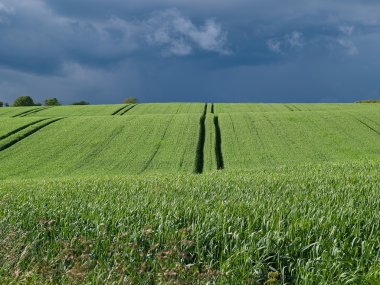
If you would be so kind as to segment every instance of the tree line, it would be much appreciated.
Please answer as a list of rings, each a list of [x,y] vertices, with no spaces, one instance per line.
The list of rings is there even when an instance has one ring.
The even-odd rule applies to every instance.
[[[13,107],[28,106],[42,106],[42,104],[40,103],[35,103],[33,99],[29,96],[20,96],[14,101],[12,105]],[[62,105],[60,101],[56,98],[55,97],[53,98],[49,98],[44,100],[44,106],[60,106]],[[138,102],[137,98],[133,97],[128,97],[121,103],[128,104],[135,104]],[[69,105],[90,105],[90,102],[83,100],[75,102],[74,102]],[[0,107],[9,107],[9,104],[4,102],[0,101]]]

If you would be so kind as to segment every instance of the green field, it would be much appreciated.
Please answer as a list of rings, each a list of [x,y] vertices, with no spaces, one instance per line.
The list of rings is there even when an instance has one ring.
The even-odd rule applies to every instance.
[[[42,129],[33,135],[26,138],[0,154],[1,168],[0,179],[15,178],[21,177],[25,178],[42,177],[74,176],[112,174],[138,174],[146,172],[194,172],[200,115],[193,114],[183,115],[158,115],[91,117],[72,117],[60,120]]]
[[[318,111],[305,113],[297,112],[222,113],[218,115],[220,123],[223,156],[226,169],[249,169],[266,165],[285,165],[312,162],[363,160],[380,158],[380,112],[370,111],[344,112],[334,112]]]
[[[275,284],[380,284],[380,104],[244,104],[157,103],[153,104],[5,108],[0,109],[0,284]]]
[[[34,113],[27,115],[27,116],[50,117],[59,117],[82,116],[104,116],[111,115],[116,112],[126,107],[128,105],[122,104],[118,105],[93,105],[85,106],[87,105],[62,106],[58,106],[54,107],[46,108]]]

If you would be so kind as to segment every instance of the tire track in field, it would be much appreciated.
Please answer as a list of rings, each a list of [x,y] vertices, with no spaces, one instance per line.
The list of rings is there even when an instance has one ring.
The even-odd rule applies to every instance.
[[[247,113],[248,119],[249,119],[248,126],[254,134],[256,134],[257,139],[261,148],[262,153],[265,158],[266,156],[267,161],[273,161],[273,157],[272,157],[268,154],[266,149],[267,145],[264,141],[262,137],[260,135],[257,127],[255,127],[254,123],[255,123],[254,119],[250,113]],[[263,116],[270,125],[271,125],[272,129],[275,129],[275,127],[271,121],[267,118],[265,112],[263,112]]]
[[[23,130],[33,125],[48,119],[49,118],[43,118],[45,119],[41,119],[27,124],[15,129],[10,132],[7,133],[7,134],[0,136],[0,140],[4,139],[12,135],[17,133],[18,132]]]
[[[2,151],[12,146],[22,140],[30,136],[38,131],[43,128],[49,125],[62,119],[64,118],[56,118],[41,125],[27,132],[20,136],[19,136],[5,144],[0,146],[0,151]]]
[[[190,145],[186,144],[186,148],[184,148],[182,154],[180,163],[179,165],[181,170],[184,163],[186,154],[187,154],[188,146]],[[186,115],[187,119],[186,122],[187,124],[191,124],[193,119],[192,119],[189,114],[187,117]],[[183,131],[186,129],[182,128]],[[185,134],[187,133],[185,132],[184,132]],[[182,131],[181,134],[183,133]],[[192,113],[191,115],[193,115]]]
[[[234,139],[232,140],[234,141],[233,145],[233,149],[236,157],[239,157],[237,150],[238,148],[238,135],[236,131],[235,125],[232,118],[231,113],[228,113],[229,118],[231,123],[232,129],[234,135],[233,136]],[[218,122],[219,124],[219,120],[218,118]]]
[[[288,105],[284,105],[287,109],[293,112],[295,110],[293,108]]]
[[[355,119],[365,126],[369,129],[376,133],[376,134],[380,135],[380,132],[369,125],[358,118],[355,117]]]
[[[100,157],[102,153],[106,151],[107,149],[106,147],[112,144],[112,143],[122,132],[125,126],[123,125],[122,125],[115,127],[107,137],[107,140],[102,142],[98,143],[90,148],[88,148],[92,150],[90,152],[86,153],[86,157],[79,162],[70,169],[69,171],[74,172],[79,170],[85,168],[85,166],[91,164],[92,160],[93,161],[94,157]]]
[[[39,112],[47,108],[45,107],[41,107],[39,108],[30,110],[22,112],[11,117],[23,117],[28,115],[31,114]]]
[[[319,157],[321,157],[323,161],[327,161],[327,157],[325,153],[321,152],[322,151],[318,148],[319,146],[318,142],[316,145],[314,142],[318,140],[310,140],[312,141],[308,143],[313,143],[313,149],[314,151],[318,153]],[[313,119],[312,115],[309,115],[309,113],[307,118],[308,120],[315,129],[316,131],[317,129],[323,131],[325,130],[314,120]],[[314,131],[311,133],[315,134],[318,132]]]
[[[362,121],[361,120],[360,118],[355,115],[351,113],[347,113],[350,115],[355,119],[366,126],[367,127],[376,133],[380,135],[380,132],[372,127],[370,126],[366,123]],[[380,124],[372,119],[366,116],[366,114],[361,114],[362,116],[363,117],[369,121],[377,126],[379,126],[380,128]]]
[[[114,112],[110,115],[116,115],[126,108],[130,106],[128,103],[127,105],[122,107],[118,109]]]
[[[290,105],[296,110],[298,111],[302,111],[299,107],[294,104]]]
[[[204,162],[204,151],[206,132],[205,122],[207,109],[207,104],[205,104],[203,113],[200,119],[200,126],[196,154],[195,173],[199,174],[203,172]]]
[[[339,122],[337,125],[337,120],[342,119],[342,117],[346,116],[346,117],[350,116],[350,113],[339,113],[331,112],[331,119],[330,117],[326,118],[334,125],[336,130],[341,134],[346,137],[350,138],[351,140],[352,141],[361,143],[362,142],[362,138],[361,137],[359,138],[352,132],[351,131],[346,129],[346,125],[339,124]],[[358,119],[355,117],[354,115],[354,119]]]
[[[222,142],[221,133],[218,116],[214,116],[214,120],[215,136],[215,151],[216,157],[217,169],[220,170],[224,169],[224,163],[222,151]]]
[[[122,116],[126,113],[128,112],[135,107],[136,107],[136,104],[132,105],[127,106],[127,108],[122,111],[120,111],[122,112],[118,114],[121,116]]]
[[[160,148],[161,144],[164,139],[171,124],[175,116],[173,113],[172,116],[167,125],[164,131],[162,136],[161,137],[157,147],[152,155],[147,162],[143,168],[139,173],[140,174],[146,171],[149,166],[154,159],[157,155]],[[178,113],[178,110],[177,111]]]
[[[347,118],[352,117],[356,122],[357,118],[348,112],[341,112],[337,113],[333,112],[328,113],[330,116],[326,118],[331,124],[334,128],[335,134],[339,134],[339,135],[351,149],[354,149],[357,154],[365,155],[365,152],[361,146],[366,139],[360,134],[348,128],[347,123]],[[339,122],[339,120],[345,120],[344,123]],[[327,114],[327,113],[321,113],[324,114],[325,119]]]

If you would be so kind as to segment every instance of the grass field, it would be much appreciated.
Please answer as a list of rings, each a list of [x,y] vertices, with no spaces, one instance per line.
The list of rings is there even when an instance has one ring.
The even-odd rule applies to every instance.
[[[159,103],[131,105],[68,106],[40,109],[0,108],[0,284],[267,284],[380,284],[380,104],[245,104]]]

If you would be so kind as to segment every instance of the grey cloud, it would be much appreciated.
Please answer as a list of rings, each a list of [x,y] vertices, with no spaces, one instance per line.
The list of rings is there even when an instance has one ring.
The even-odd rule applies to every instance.
[[[9,7],[2,2],[0,2],[0,13],[9,14],[11,14],[13,11],[13,9]]]
[[[379,94],[378,81],[379,67],[375,64],[380,55],[378,50],[380,27],[380,2],[373,0],[309,0],[288,0],[285,5],[278,0],[127,0],[0,0],[0,91],[0,96],[8,101],[21,94],[31,94],[41,101],[46,94],[54,94],[68,104],[75,98],[88,100],[94,103],[117,103],[127,95],[139,97],[143,101],[192,101],[196,100],[265,101],[321,101],[323,96],[331,97],[338,92],[340,101],[349,101],[357,94]],[[340,85],[334,81],[338,73]],[[327,77],[326,69],[331,70]]]
[[[337,28],[345,35],[350,36],[353,34],[354,30],[354,26],[343,25]]]
[[[8,23],[8,16],[12,14],[13,13],[13,9],[9,7],[2,2],[0,2],[0,25],[6,23]]]
[[[114,16],[101,20],[80,19],[54,15],[43,1],[18,0],[13,2],[0,2],[0,13],[7,13],[8,22],[1,32],[0,45],[0,65],[39,74],[56,74],[62,71],[62,67],[65,62],[75,62],[100,68],[109,65],[117,64],[136,53],[155,54],[156,46],[162,47],[162,54],[183,56],[192,54],[198,50],[224,54],[228,54],[226,32],[222,29],[221,25],[212,19],[207,19],[203,25],[196,26],[192,21],[177,10],[169,10],[159,11],[139,19],[124,19]]]
[[[270,51],[271,51],[278,54],[282,53],[281,44],[282,44],[281,41],[274,39],[270,39],[268,40],[267,41],[267,45]]]
[[[344,49],[347,54],[351,56],[356,55],[360,52],[356,46],[353,41],[347,38],[339,38],[338,40],[337,38],[337,43]]]
[[[318,56],[315,52],[318,51],[319,55],[323,55],[328,56],[332,53],[338,56],[338,54],[352,56],[359,54],[359,49],[354,42],[355,26],[351,25],[343,25],[336,27],[331,27],[328,29],[318,29],[307,35],[306,39],[304,34],[296,30],[290,33],[267,40],[267,44],[268,50],[276,54],[287,55],[297,53],[310,54],[310,56]],[[304,27],[304,29],[308,29]]]
[[[187,55],[191,53],[194,47],[204,51],[215,52],[222,54],[229,54],[230,52],[227,48],[227,34],[215,20],[209,18],[203,25],[198,27],[188,18],[184,16],[176,9],[172,9],[156,13],[152,18],[147,21],[148,29],[147,39],[150,44],[164,47],[164,55]]]
[[[360,52],[359,51],[352,39],[355,29],[355,27],[351,25],[343,25],[338,27],[338,28],[342,35],[340,35],[336,41],[339,46],[343,48],[343,49],[347,55],[352,56],[356,55]]]
[[[280,54],[285,53],[283,52],[295,49],[301,49],[303,48],[305,44],[302,33],[298,31],[294,31],[289,34],[285,34],[285,35],[279,38],[267,40],[267,45],[269,50],[275,53]]]
[[[285,38],[286,42],[290,45],[291,48],[301,48],[304,46],[304,42],[302,33],[301,33],[297,31],[293,31],[290,35],[286,35]]]

